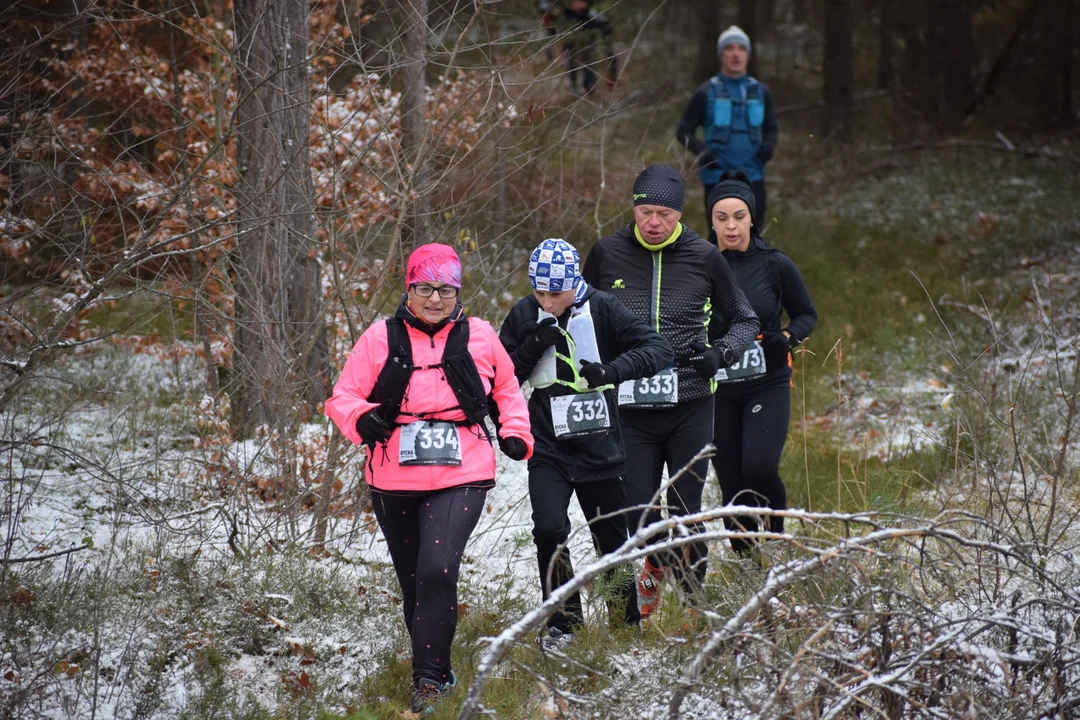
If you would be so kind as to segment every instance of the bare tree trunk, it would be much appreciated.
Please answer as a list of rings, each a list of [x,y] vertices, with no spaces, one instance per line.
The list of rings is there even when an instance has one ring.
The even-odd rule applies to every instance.
[[[1072,110],[1072,72],[1074,36],[1076,32],[1072,10],[1073,0],[1048,0],[1042,4],[1038,26],[1038,49],[1034,55],[1040,69],[1046,68],[1047,72],[1040,72],[1038,83],[1041,105],[1044,110],[1039,122],[1044,125],[1063,125],[1076,120]]]
[[[1072,128],[1077,122],[1077,114],[1074,106],[1073,85],[1076,39],[1077,33],[1076,24],[1080,22],[1080,15],[1076,8],[1076,0],[1058,0],[1061,4],[1062,20],[1059,27],[1062,56],[1060,62],[1060,92],[1061,125]]]
[[[978,65],[978,58],[972,27],[972,8],[970,0],[955,0],[935,7],[935,14],[940,13],[938,26],[942,29],[943,41],[940,45],[944,61],[941,66],[940,80],[939,115],[942,128],[952,131],[960,129],[966,114],[965,110],[975,96],[975,75]]]
[[[349,28],[349,34],[342,44],[343,61],[329,78],[328,83],[332,92],[344,92],[354,75],[360,73],[381,73],[393,67],[402,50],[402,41],[398,32],[397,15],[400,15],[397,0],[344,0],[337,5],[338,20]]]
[[[1029,81],[1036,91],[1035,99],[1040,109],[1037,118],[1031,118],[1038,124],[1044,127],[1052,125],[1058,111],[1059,89],[1058,77],[1060,50],[1056,45],[1060,38],[1057,26],[1059,17],[1057,0],[1043,0],[1036,13],[1033,30],[1033,42],[1028,45],[1027,53],[1020,58],[1030,75]]]
[[[776,21],[777,11],[777,0],[765,0],[761,3],[763,7],[761,19],[761,23],[762,27],[771,28]]]
[[[894,74],[895,36],[896,30],[895,16],[897,0],[879,0],[878,7],[878,39],[877,88],[882,90],[891,88],[893,84]]]
[[[507,240],[506,235],[510,228],[509,174],[508,155],[513,146],[513,130],[509,127],[500,127],[494,134],[494,141],[492,235],[494,241],[500,244]],[[502,14],[497,11],[486,11],[483,16],[486,36],[490,38],[501,38],[503,34],[500,19]],[[502,73],[506,67],[506,56],[497,42],[491,51],[496,75],[496,83],[501,87],[504,80]]]
[[[704,82],[718,72],[717,41],[720,30],[721,4],[720,0],[700,0],[695,3],[699,37],[699,42],[694,81],[698,83]]]
[[[401,112],[402,116],[402,148],[407,164],[404,191],[410,196],[405,200],[407,217],[403,247],[407,250],[433,240],[430,212],[430,167],[425,148],[428,40],[429,36],[428,18],[429,0],[409,0],[402,4],[405,44],[405,64],[402,74]]]
[[[329,510],[332,499],[335,482],[334,477],[342,450],[343,434],[334,428],[328,445],[325,464],[320,475],[320,485],[318,495],[318,500],[313,510],[314,530],[312,553],[317,554],[324,554],[328,524]]]
[[[919,129],[922,119],[919,94],[928,74],[924,52],[925,42],[921,33],[921,0],[910,0],[897,7],[894,18],[897,34],[903,41],[904,49],[899,66],[894,74],[892,128],[893,144],[900,145],[911,143],[920,133]]]
[[[997,84],[1011,60],[1018,42],[1031,25],[1040,4],[1040,0],[1030,0],[1019,18],[1005,45],[996,58],[989,71],[979,84],[974,96],[967,109],[967,115],[969,119],[977,111],[979,106],[984,100],[992,95]]]
[[[738,11],[738,24],[747,35],[751,43],[751,50],[755,42],[759,42],[758,25],[758,10],[759,0],[739,0]],[[757,72],[757,64],[755,61],[755,54],[751,52],[748,65],[748,72],[752,75]]]
[[[808,0],[793,0],[793,8],[792,13],[794,22],[802,24],[808,22],[809,11],[808,4]]]
[[[503,130],[496,141],[494,175],[494,200],[493,237],[495,241],[502,243],[509,239],[506,236],[510,227],[509,215],[510,211],[507,156],[509,150],[508,145],[513,137],[511,131]]]
[[[81,267],[90,242],[90,224],[86,221],[94,215],[94,208],[85,193],[76,190],[82,163],[76,158],[58,154],[48,172],[50,189],[60,203],[58,215],[61,219],[58,235],[59,247],[69,262],[74,261],[76,267]],[[92,20],[87,11],[90,7],[88,0],[78,0],[70,4],[71,21],[67,28],[68,37],[81,51],[88,45]],[[92,99],[82,92],[87,84],[86,79],[78,77],[73,82],[80,90],[65,107],[65,115],[71,117],[91,117],[95,112]]]
[[[308,3],[304,0],[235,0],[236,49],[234,63],[238,74],[237,149],[239,176],[236,188],[239,234],[235,267],[235,386],[232,393],[233,429],[242,438],[261,425],[281,428],[310,412],[325,396],[329,368],[322,309],[318,249],[313,218],[314,191],[310,168],[308,134]]]
[[[193,326],[194,340],[201,343],[205,358],[207,386],[213,398],[218,399],[220,387],[211,341],[211,332],[209,318],[212,314],[210,305],[204,296],[202,267],[196,254],[192,254],[189,258],[193,304]],[[169,57],[172,64],[172,80],[174,97],[181,97],[180,65],[176,39],[176,25],[169,22],[167,31],[169,50]],[[177,164],[186,177],[187,157],[185,134],[186,120],[179,105],[174,103],[173,110],[175,129],[175,147],[185,149],[181,151],[184,159]],[[191,205],[191,201],[188,197],[188,211],[193,217],[197,214]],[[205,241],[202,237],[196,236],[200,244]]]
[[[853,43],[854,23],[854,3],[850,0],[826,0],[825,11],[823,97],[825,105],[822,121],[822,136],[848,143],[853,140],[854,102],[854,47]]]
[[[942,7],[934,0],[920,0],[917,10],[918,16],[918,30],[921,41],[922,64],[921,87],[914,97],[923,119],[931,128],[940,128],[944,114],[943,77],[948,71],[946,67],[946,29],[939,12]]]

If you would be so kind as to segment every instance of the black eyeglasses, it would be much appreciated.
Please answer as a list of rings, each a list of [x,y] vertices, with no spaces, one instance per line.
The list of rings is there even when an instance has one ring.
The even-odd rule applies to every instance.
[[[458,295],[459,289],[449,285],[443,285],[437,288],[433,286],[425,284],[418,284],[412,286],[416,294],[420,297],[426,298],[431,296],[437,291],[440,298],[447,299],[454,298]]]

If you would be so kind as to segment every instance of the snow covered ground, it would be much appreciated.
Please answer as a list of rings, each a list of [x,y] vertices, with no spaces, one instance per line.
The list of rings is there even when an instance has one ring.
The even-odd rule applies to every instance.
[[[4,454],[6,557],[32,560],[3,566],[4,582],[11,590],[0,651],[0,704],[21,707],[25,717],[82,718],[266,717],[281,711],[314,718],[316,707],[340,713],[385,700],[389,691],[379,680],[388,667],[407,667],[408,650],[395,581],[381,534],[350,492],[359,474],[360,454],[351,452],[337,474],[345,488],[328,531],[327,556],[311,558],[311,509],[284,503],[275,489],[275,443],[264,438],[233,444],[216,433],[223,413],[202,397],[200,362],[192,349],[128,343],[73,355],[57,367],[47,389],[30,394],[3,422],[13,443]],[[553,667],[535,660],[533,703],[508,717],[666,717],[670,687],[707,635],[704,623],[691,624],[611,654],[590,652]],[[496,486],[466,551],[459,598],[466,613],[507,623],[540,603],[524,465],[500,456]],[[955,439],[961,405],[949,406],[971,392],[945,371],[876,385],[850,380],[850,400],[823,419],[840,424],[845,442],[887,462],[898,454]],[[1060,530],[1076,512],[1075,492],[1008,468],[964,488],[938,488],[924,496],[929,507],[963,507],[1007,526],[1029,507],[1032,527],[1046,520],[1054,502],[1064,503],[1052,528],[1063,535],[1048,565],[1066,583],[1076,576],[1072,536]],[[685,718],[755,717],[755,698],[769,697],[769,650],[739,653],[716,686],[690,696],[682,711]],[[1032,663],[1049,653],[1059,616],[1035,609],[1018,613],[1027,622],[1013,656],[981,637],[955,641],[993,677],[1003,662]],[[1074,354],[1036,344],[1027,353],[996,361],[1003,377],[1045,384],[1076,362]],[[1026,590],[1021,575],[1002,583],[989,601],[971,594],[941,605],[937,615],[950,623]],[[560,699],[538,684],[545,667],[570,683],[601,673],[607,684],[593,692]],[[314,422],[301,432],[303,461],[324,459],[328,425]],[[570,546],[576,566],[585,565],[593,551],[578,507],[571,504],[571,521],[579,531]],[[802,633],[815,629],[815,610],[782,605]],[[509,663],[496,672],[504,681],[522,682],[521,666]],[[590,625],[602,624],[602,602],[588,604]],[[732,611],[751,588],[732,586]],[[720,502],[714,481],[709,483],[706,506]],[[1050,429],[1063,418],[1048,412],[1040,421]],[[1006,502],[981,506],[997,492]],[[468,655],[481,652],[476,644],[459,648]],[[1065,459],[1075,468],[1076,442]],[[731,582],[721,566],[716,584]]]
[[[199,374],[193,354],[176,359],[160,352],[134,352],[122,347],[74,356],[60,369],[56,387],[91,387],[95,390],[63,410],[62,422],[47,422],[56,391],[37,396],[12,423],[15,437],[41,437],[6,456],[10,498],[6,522],[10,558],[25,558],[72,551],[51,560],[15,565],[14,582],[35,582],[95,597],[86,617],[52,626],[28,623],[21,638],[7,637],[3,645],[23,650],[0,657],[0,699],[8,700],[32,685],[39,698],[30,704],[41,717],[175,717],[202,702],[207,670],[192,659],[208,647],[218,647],[221,679],[239,703],[233,710],[278,707],[284,686],[331,688],[325,699],[340,698],[340,711],[359,702],[358,692],[365,679],[382,668],[387,653],[404,653],[407,647],[396,586],[385,545],[370,516],[358,511],[330,520],[326,559],[307,558],[311,512],[282,513],[243,490],[206,487],[208,468],[235,468],[256,476],[272,471],[266,441],[219,444],[199,440],[195,412]],[[463,606],[479,607],[501,595],[529,607],[540,602],[525,466],[499,454],[497,484],[466,550],[461,582]],[[588,532],[580,531],[570,546],[578,563],[593,552]],[[362,457],[353,451],[338,475],[355,479]],[[308,441],[330,431],[325,422],[304,428]],[[570,513],[574,527],[584,529],[584,519],[575,503]],[[87,664],[91,650],[101,653],[94,672]],[[33,598],[26,609],[37,609],[44,598]]]

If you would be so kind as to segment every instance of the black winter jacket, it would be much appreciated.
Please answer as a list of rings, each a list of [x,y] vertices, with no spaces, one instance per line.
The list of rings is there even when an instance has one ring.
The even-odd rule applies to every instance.
[[[563,8],[561,12],[564,25],[571,31],[583,31],[600,34],[606,38],[614,33],[612,24],[608,18],[591,8],[581,11],[568,8]]]
[[[771,246],[761,236],[753,235],[747,251],[723,250],[723,255],[761,323],[762,347],[765,353],[767,375],[740,383],[721,383],[717,393],[728,395],[734,391],[740,392],[745,389],[733,386],[758,384],[768,381],[787,379],[791,374],[788,358],[788,350],[806,339],[816,326],[817,314],[807,287],[796,266],[786,254]],[[782,323],[782,312],[787,312],[789,322],[786,328]],[[785,329],[791,334],[790,342],[781,334]]]
[[[534,389],[528,405],[535,446],[528,465],[544,464],[566,471],[571,482],[585,482],[621,477],[625,472],[625,452],[617,409],[617,390],[605,391],[612,422],[611,432],[579,438],[556,439],[552,423],[550,397],[574,393],[572,389],[557,384],[546,388]],[[616,369],[619,381],[651,376],[673,364],[674,355],[668,342],[631,313],[610,294],[590,288],[577,307],[589,301],[600,359]],[[527,380],[542,353],[529,342],[536,328],[540,306],[534,296],[530,295],[517,301],[502,326],[499,338],[513,361],[519,382]],[[574,379],[566,363],[559,361],[558,378],[570,382]],[[557,352],[569,356],[568,344],[563,338],[556,346]],[[558,321],[565,330],[570,316],[569,310]]]
[[[718,249],[685,225],[675,243],[655,252],[648,249],[637,240],[631,224],[621,230],[598,241],[586,258],[582,276],[596,288],[609,292],[669,341],[675,353],[679,403],[707,397],[713,393],[715,383],[705,379],[685,363],[694,342],[725,343],[739,358],[758,333],[758,319]]]

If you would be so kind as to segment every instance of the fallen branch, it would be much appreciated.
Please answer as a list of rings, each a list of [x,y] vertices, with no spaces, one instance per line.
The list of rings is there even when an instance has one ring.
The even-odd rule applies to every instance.
[[[955,138],[951,138],[932,142],[921,141],[904,145],[894,146],[881,150],[890,154],[947,148],[977,149],[1023,155],[1031,157],[1040,157],[1061,160],[1075,164],[1080,164],[1080,157],[1057,152],[1046,147],[1019,147],[1011,144],[1005,145],[999,142],[993,142]]]
[[[695,533],[689,529],[707,522],[750,515],[782,516],[787,519],[811,522],[835,522],[878,527],[875,513],[812,513],[801,510],[776,510],[740,505],[727,505],[698,513],[661,520],[641,528],[617,550],[596,560],[577,572],[572,580],[554,589],[546,601],[526,614],[496,637],[483,639],[490,643],[479,660],[474,678],[459,715],[459,720],[468,720],[484,712],[479,700],[492,673],[505,656],[521,639],[535,630],[558,610],[572,595],[609,570],[641,559],[659,550],[677,548],[700,542],[723,541],[734,539],[796,541],[794,536],[781,533],[732,531],[721,529]],[[673,537],[661,543],[649,545],[649,540],[672,530],[677,531]]]
[[[0,564],[7,565],[31,562],[45,560],[70,554],[83,550],[92,548],[92,544],[86,543],[81,545],[63,550],[40,555],[29,556],[18,558],[0,558]]]
[[[987,325],[993,336],[1001,332],[988,312],[974,305],[968,304],[953,300],[947,295],[943,295],[937,302],[938,305],[965,310],[979,319]]]

